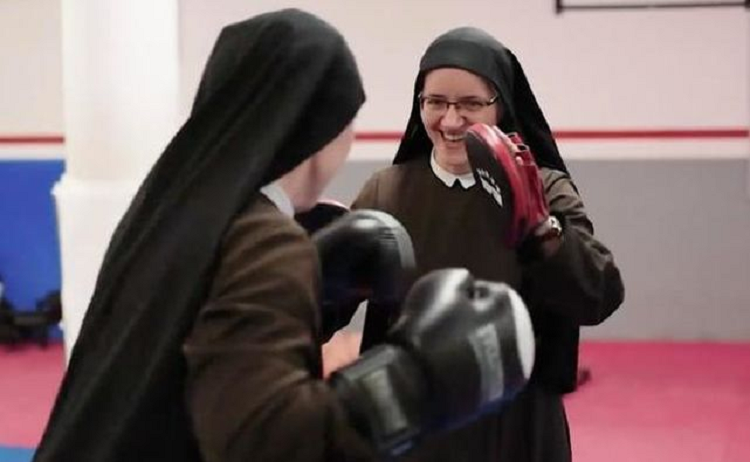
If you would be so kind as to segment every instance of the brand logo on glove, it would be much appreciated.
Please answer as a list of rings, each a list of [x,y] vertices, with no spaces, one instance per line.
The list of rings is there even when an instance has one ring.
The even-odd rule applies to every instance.
[[[487,193],[491,195],[496,202],[500,207],[503,207],[503,201],[500,188],[496,183],[494,179],[486,170],[482,169],[477,169],[476,171],[479,177],[482,187]]]
[[[504,390],[504,372],[501,365],[503,364],[502,354],[497,333],[494,326],[488,325],[479,329],[469,336],[469,341],[473,350],[476,361],[480,368],[481,374],[481,387],[483,400],[488,402],[493,401],[503,396]]]

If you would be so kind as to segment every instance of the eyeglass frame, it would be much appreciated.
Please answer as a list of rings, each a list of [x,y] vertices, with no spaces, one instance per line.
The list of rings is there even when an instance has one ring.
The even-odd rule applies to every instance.
[[[500,94],[496,94],[487,101],[477,97],[469,97],[463,100],[453,101],[436,97],[425,95],[421,92],[417,96],[421,109],[424,110],[424,103],[429,98],[433,98],[438,100],[446,105],[445,109],[437,112],[443,114],[447,113],[452,105],[455,106],[456,112],[463,114],[468,113],[476,113],[487,107],[489,107],[496,103]],[[475,111],[461,108],[461,104],[470,102],[475,103],[481,103],[483,107],[478,109]]]

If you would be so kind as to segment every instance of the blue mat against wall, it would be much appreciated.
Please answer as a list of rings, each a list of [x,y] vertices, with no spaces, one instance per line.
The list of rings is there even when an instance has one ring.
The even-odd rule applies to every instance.
[[[0,462],[27,462],[31,461],[34,453],[34,449],[28,448],[6,447],[0,446]]]
[[[16,308],[24,310],[33,309],[36,301],[52,290],[59,290],[61,282],[60,271],[60,256],[54,202],[51,191],[54,185],[59,179],[64,169],[64,160],[1,160],[0,165],[0,274],[5,284],[5,295]]]

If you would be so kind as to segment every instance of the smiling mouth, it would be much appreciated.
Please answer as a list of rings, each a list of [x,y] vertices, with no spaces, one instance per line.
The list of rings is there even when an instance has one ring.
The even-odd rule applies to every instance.
[[[443,138],[447,141],[452,142],[460,142],[464,141],[466,137],[466,133],[458,134],[454,134],[442,133]]]

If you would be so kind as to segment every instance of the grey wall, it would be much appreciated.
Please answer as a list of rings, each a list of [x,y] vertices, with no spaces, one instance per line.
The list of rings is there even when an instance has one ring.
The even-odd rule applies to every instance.
[[[568,164],[596,228],[597,236],[610,247],[622,272],[626,287],[626,300],[621,309],[602,325],[583,329],[585,338],[610,339],[750,340],[750,199],[747,186],[748,162],[743,160],[714,160],[608,160],[604,161],[572,160]],[[328,196],[350,202],[370,173],[388,164],[384,162],[350,161],[327,191]]]

